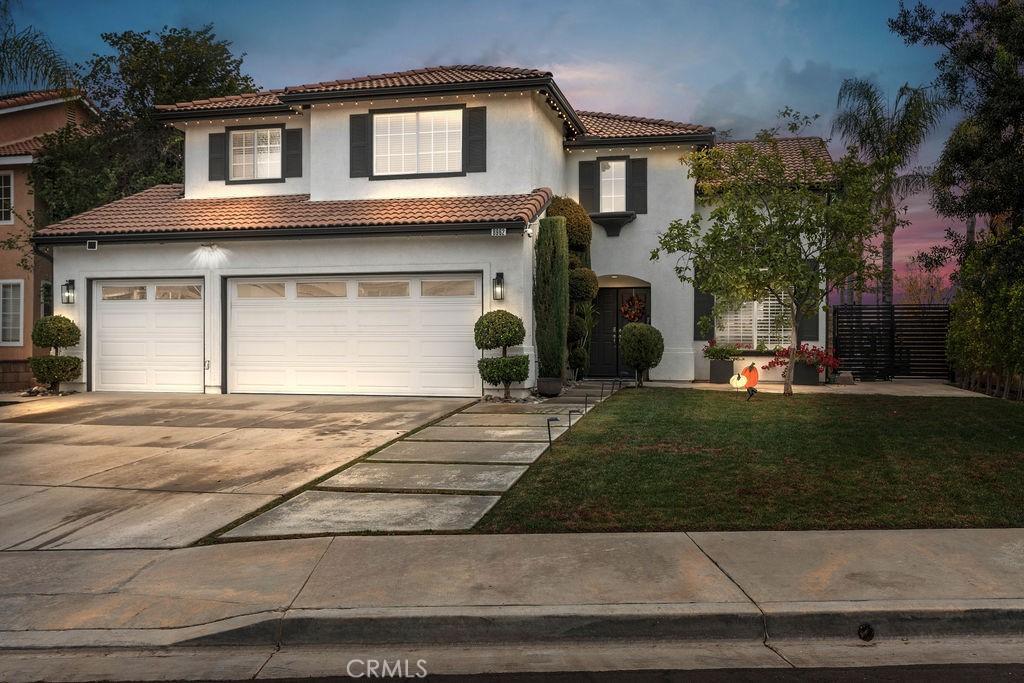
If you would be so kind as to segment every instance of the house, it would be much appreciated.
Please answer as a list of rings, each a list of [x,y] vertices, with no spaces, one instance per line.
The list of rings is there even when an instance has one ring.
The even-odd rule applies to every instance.
[[[600,324],[596,331],[591,374],[614,376],[624,372],[616,347],[624,303],[663,331],[666,344],[664,359],[651,378],[687,380],[707,376],[692,287],[679,283],[671,264],[648,259],[657,237],[673,218],[690,216],[695,206],[694,184],[679,161],[695,146],[715,144],[715,130],[709,126],[574,109],[549,72],[508,67],[447,66],[303,85],[258,93],[162,105],[158,116],[185,133],[184,185],[158,186],[43,229],[37,236],[38,246],[53,251],[55,278],[65,295],[55,310],[80,322],[84,330],[82,389],[265,393],[333,393],[478,396],[482,391],[471,327],[482,312],[504,308],[522,317],[528,333],[522,351],[533,356],[533,243],[535,228],[553,194],[576,197],[593,217],[592,266],[600,277]],[[752,335],[769,334],[756,304],[746,314]],[[708,299],[697,293],[698,309]]]
[[[33,384],[27,358],[35,354],[46,353],[47,349],[34,349],[31,343],[31,330],[38,317],[52,313],[52,277],[50,261],[28,250],[28,238],[44,209],[30,189],[29,170],[42,143],[42,135],[89,120],[96,112],[81,98],[54,90],[26,92],[0,96],[0,240],[15,239],[24,249],[0,249],[0,391],[22,389]]]

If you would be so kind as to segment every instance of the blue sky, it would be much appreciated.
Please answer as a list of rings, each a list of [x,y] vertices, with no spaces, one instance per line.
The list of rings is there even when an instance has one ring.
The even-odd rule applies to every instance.
[[[742,138],[775,123],[775,114],[784,104],[822,117],[817,132],[827,137],[839,85],[846,76],[870,77],[891,93],[903,83],[924,84],[933,80],[936,51],[906,45],[888,30],[885,20],[898,10],[896,1],[812,0],[627,1],[420,1],[378,0],[374,3],[339,1],[184,0],[24,1],[15,10],[18,23],[40,27],[75,62],[104,49],[101,32],[158,30],[165,25],[197,27],[209,22],[245,56],[244,68],[263,87],[277,87],[441,64],[470,63],[549,68],[575,108],[666,118],[708,124]],[[911,226],[897,236],[899,258],[940,239],[943,223],[928,209],[926,196],[911,199]],[[952,116],[923,148],[920,163],[934,162],[952,122]],[[928,0],[936,9],[953,9],[961,3],[949,0]]]

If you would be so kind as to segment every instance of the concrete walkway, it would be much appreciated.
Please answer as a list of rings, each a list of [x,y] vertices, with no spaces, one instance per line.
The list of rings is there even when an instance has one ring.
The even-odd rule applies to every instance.
[[[548,447],[549,439],[557,439],[588,410],[613,392],[612,383],[579,383],[556,399],[537,403],[506,403],[482,401],[409,435],[304,492],[224,533],[224,539],[248,539],[364,532],[408,532],[470,530]]]
[[[346,536],[234,543],[170,550],[23,551],[0,553],[0,680],[82,680],[101,674],[111,679],[282,676],[342,674],[346,657],[426,652],[432,673],[515,670],[519,667],[609,664],[599,653],[628,652],[627,642],[651,655],[648,662],[627,654],[628,669],[669,665],[791,667],[831,661],[831,665],[966,661],[1024,662],[1024,529],[957,530],[513,535]],[[515,651],[563,653],[541,662],[514,655]],[[73,665],[60,648],[118,648],[114,650],[77,651]],[[951,650],[947,640],[974,639],[969,650]],[[191,647],[235,646],[211,660],[213,650],[189,651]],[[590,651],[598,658],[588,663],[565,653]]]

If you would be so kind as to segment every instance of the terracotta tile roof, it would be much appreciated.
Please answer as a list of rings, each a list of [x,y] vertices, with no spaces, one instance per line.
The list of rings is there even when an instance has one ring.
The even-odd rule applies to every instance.
[[[42,145],[43,136],[41,135],[23,140],[0,145],[0,157],[5,156],[13,156],[34,155]]]
[[[64,91],[60,89],[52,89],[50,90],[32,91],[2,95],[0,95],[0,109],[10,108],[43,102],[51,100],[64,99]]]
[[[537,189],[528,194],[517,195],[329,201],[309,201],[309,195],[294,195],[199,199],[183,199],[181,184],[160,185],[59,222],[37,232],[39,237],[218,231],[257,231],[271,229],[330,228],[354,228],[427,225],[453,225],[480,223],[529,223],[539,215],[551,200],[552,192],[547,188]]]
[[[817,137],[787,137],[775,139],[784,163],[789,170],[794,173],[798,170],[814,173],[817,169],[815,160],[826,163],[830,168],[833,162],[823,138]],[[751,145],[757,148],[763,148],[765,143],[755,140],[729,140],[717,143],[716,147],[731,151],[742,145]],[[821,181],[829,181],[834,179],[834,175],[830,173],[817,178]]]
[[[294,86],[280,89],[164,105],[157,105],[158,111],[198,111],[282,105],[278,95],[287,94],[370,91],[389,88],[424,85],[488,83],[550,77],[551,73],[533,69],[472,65],[454,65],[433,67]]]
[[[712,133],[714,128],[697,124],[685,123],[661,119],[656,119],[600,112],[578,111],[577,113],[587,129],[587,138],[614,138],[637,137],[668,136]]]

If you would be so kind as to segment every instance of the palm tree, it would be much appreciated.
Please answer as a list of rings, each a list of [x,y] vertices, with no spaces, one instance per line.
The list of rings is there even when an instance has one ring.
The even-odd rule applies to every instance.
[[[920,170],[908,170],[908,165],[927,136],[939,121],[945,108],[944,101],[926,89],[902,85],[890,107],[882,91],[872,82],[860,79],[845,79],[839,91],[837,105],[839,110],[833,122],[833,133],[838,132],[848,144],[855,147],[863,160],[876,168],[876,210],[883,238],[880,296],[882,303],[893,303],[893,246],[894,236],[907,196],[927,188],[928,175]]]
[[[11,9],[11,0],[0,0],[0,92],[8,92],[17,88],[69,88],[72,80],[72,69],[44,33],[30,26],[19,29],[14,22]]]

